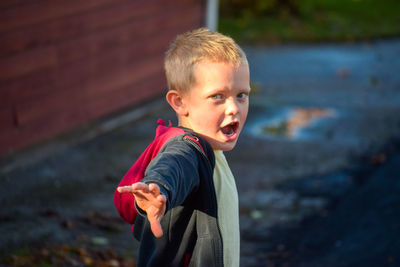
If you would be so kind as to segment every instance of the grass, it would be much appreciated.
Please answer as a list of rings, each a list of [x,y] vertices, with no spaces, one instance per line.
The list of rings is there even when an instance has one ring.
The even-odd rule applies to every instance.
[[[395,0],[302,0],[297,2],[299,13],[295,15],[284,13],[272,13],[268,15],[254,15],[249,12],[243,12],[239,15],[231,15],[222,13],[220,18],[219,31],[232,37],[242,43],[265,43],[298,42],[348,41],[367,40],[400,36],[400,1]],[[224,6],[219,7],[222,11]]]

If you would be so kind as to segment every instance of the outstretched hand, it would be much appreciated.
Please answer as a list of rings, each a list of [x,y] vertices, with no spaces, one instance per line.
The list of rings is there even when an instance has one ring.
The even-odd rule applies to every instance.
[[[155,237],[158,238],[162,236],[163,234],[162,228],[160,222],[164,215],[166,208],[166,197],[160,193],[160,189],[158,185],[153,183],[147,184],[139,182],[130,186],[126,186],[118,187],[117,189],[119,193],[132,193],[135,198],[137,206],[143,210],[147,213],[147,217],[150,223],[151,229]]]

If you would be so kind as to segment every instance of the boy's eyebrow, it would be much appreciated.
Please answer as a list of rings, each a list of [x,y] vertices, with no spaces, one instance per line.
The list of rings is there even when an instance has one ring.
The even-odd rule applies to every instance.
[[[226,87],[221,87],[223,88],[215,88],[208,90],[205,92],[207,95],[211,95],[224,92],[229,91],[230,89]],[[234,91],[244,91],[249,92],[251,91],[251,87],[242,87],[244,88],[239,88],[235,89],[234,87]]]
[[[226,87],[213,87],[205,91],[207,94],[218,92],[225,91],[229,89]]]
[[[250,87],[245,87],[239,88],[236,90],[243,91],[241,90],[246,91],[251,91],[251,87],[249,86]]]

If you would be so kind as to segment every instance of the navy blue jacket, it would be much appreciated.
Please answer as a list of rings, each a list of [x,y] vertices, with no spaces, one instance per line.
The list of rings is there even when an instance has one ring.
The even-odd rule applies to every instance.
[[[146,215],[138,216],[135,221],[134,234],[136,239],[140,241],[139,253],[137,266],[204,266],[208,267],[223,266],[223,247],[222,240],[218,225],[217,212],[217,203],[213,180],[213,174],[215,163],[214,153],[210,145],[202,138],[191,131],[190,135],[198,140],[199,145],[185,135],[178,135],[167,142],[148,166],[142,181],[146,183],[155,183],[159,185],[162,193],[167,196],[167,211],[161,222],[164,235],[157,239],[152,234]]]

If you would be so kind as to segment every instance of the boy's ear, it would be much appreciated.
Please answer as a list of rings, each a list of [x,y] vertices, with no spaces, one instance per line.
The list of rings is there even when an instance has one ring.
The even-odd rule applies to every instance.
[[[166,99],[169,104],[175,111],[178,115],[182,116],[186,116],[188,113],[188,111],[183,99],[182,94],[175,90],[169,90],[167,94],[166,95]]]

